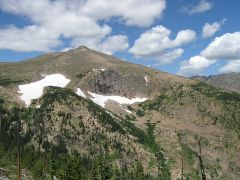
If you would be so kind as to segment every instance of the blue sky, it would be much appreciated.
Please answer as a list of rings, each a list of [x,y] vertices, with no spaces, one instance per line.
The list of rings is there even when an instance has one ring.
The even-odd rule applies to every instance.
[[[124,0],[120,1],[114,0],[89,0],[85,1],[81,0],[44,0],[40,1],[24,0],[20,1],[16,0],[0,0],[0,61],[19,61],[37,56],[54,51],[65,51],[83,45],[102,52],[113,55],[131,62],[145,65],[157,69],[184,76],[201,75],[208,75],[232,72],[240,72],[240,25],[239,21],[240,11],[240,0],[234,0],[229,1],[225,0]]]

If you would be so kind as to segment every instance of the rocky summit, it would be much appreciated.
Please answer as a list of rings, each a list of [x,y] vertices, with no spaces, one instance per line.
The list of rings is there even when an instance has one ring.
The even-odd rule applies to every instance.
[[[240,97],[239,90],[235,84],[230,82],[223,84],[225,77],[197,78],[190,79],[174,75],[139,65],[126,62],[82,46],[76,49],[61,53],[52,53],[17,63],[0,63],[0,177],[15,179],[20,171],[24,179],[184,179],[200,179],[204,176],[208,179],[240,179]],[[225,86],[231,87],[223,90]]]

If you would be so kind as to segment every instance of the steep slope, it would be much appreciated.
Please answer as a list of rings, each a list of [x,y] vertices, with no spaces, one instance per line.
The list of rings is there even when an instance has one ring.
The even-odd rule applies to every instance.
[[[202,155],[207,179],[238,179],[240,176],[239,166],[240,162],[239,154],[240,142],[239,144],[240,132],[240,94],[236,93],[229,93],[202,83],[197,83],[188,87],[179,86],[179,88],[165,91],[158,98],[144,102],[132,109],[141,119],[137,121],[144,126],[143,122],[147,120],[155,124],[155,131],[156,140],[160,146],[163,148],[171,162],[172,168],[172,178],[180,177],[182,162],[183,161],[184,174],[191,179],[198,179],[199,177],[199,141],[201,143]]]
[[[55,87],[48,87],[44,95],[34,103],[41,103],[41,108],[37,108],[20,109],[10,102],[1,99],[0,112],[3,115],[1,119],[1,125],[0,166],[13,169],[16,159],[16,144],[20,143],[20,149],[22,162],[22,166],[28,170],[32,176],[38,179],[48,179],[52,176],[61,179],[84,179],[101,177],[105,179],[112,177],[122,177],[126,179],[133,177],[138,176],[142,179],[154,178],[161,173],[161,168],[165,162],[164,156],[161,157],[161,164],[159,164],[158,159],[155,155],[155,152],[150,151],[148,146],[140,139],[148,136],[144,131],[132,125],[127,119],[119,117],[105,110],[87,99],[81,98],[69,89],[63,89]],[[14,178],[14,172],[10,172],[11,177]],[[142,136],[136,136],[137,131]],[[151,162],[153,166],[147,166]],[[143,173],[148,174],[146,177]]]
[[[188,80],[138,65],[128,63],[95,51],[89,49],[85,47],[80,47],[80,48],[63,53],[55,53],[22,62],[12,63],[0,64],[1,82],[4,86],[10,85],[17,81],[15,84],[25,84],[40,80],[47,74],[55,74],[59,73],[71,80],[67,87],[75,91],[78,87],[85,92],[89,91],[97,94],[114,95],[119,95],[131,98],[138,96],[143,97],[151,97],[158,93],[165,84],[174,83],[188,82]]]
[[[240,73],[229,73],[227,74],[223,74],[211,76],[203,77],[205,76],[197,76],[191,77],[191,79],[198,80],[205,82],[213,86],[221,88],[226,90],[240,92]]]
[[[16,148],[17,138],[21,133],[23,167],[35,178],[43,179],[55,176],[60,179],[112,178],[129,179],[133,178],[144,179],[177,179],[183,177],[191,179],[201,179],[200,157],[203,164],[207,179],[238,179],[240,175],[240,146],[239,142],[240,134],[240,94],[232,92],[224,91],[201,82],[173,75],[142,66],[129,63],[84,47],[62,53],[55,53],[17,63],[0,63],[0,91],[2,120],[1,125],[1,137],[7,137],[1,144],[1,152],[0,165],[6,169],[17,168],[13,165],[16,160]],[[30,104],[27,108],[25,102],[20,97],[25,95],[29,97],[35,87],[41,95],[30,99]],[[50,83],[46,79],[57,76],[67,82],[63,84],[58,84],[59,79]],[[201,158],[199,152],[199,142],[202,150]],[[30,158],[26,155],[29,150],[32,154]],[[12,163],[5,163],[10,157]],[[46,87],[52,85],[60,87]],[[27,87],[25,91],[20,87]],[[23,94],[19,94],[20,89]],[[21,120],[21,124],[17,126]]]

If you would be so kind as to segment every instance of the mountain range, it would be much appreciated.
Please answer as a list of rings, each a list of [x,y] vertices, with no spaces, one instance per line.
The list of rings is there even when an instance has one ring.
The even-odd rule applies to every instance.
[[[206,83],[216,87],[224,89],[229,91],[233,91],[240,92],[240,73],[227,73],[229,74],[224,74],[209,76],[195,76],[191,77],[192,79],[199,80]]]
[[[26,179],[182,179],[201,179],[204,175],[208,179],[240,179],[240,113],[239,74],[222,75],[210,77],[201,77],[185,78],[121,60],[82,46],[76,49],[61,53],[52,53],[35,58],[15,63],[0,63],[0,168],[0,176],[15,179],[19,173]]]

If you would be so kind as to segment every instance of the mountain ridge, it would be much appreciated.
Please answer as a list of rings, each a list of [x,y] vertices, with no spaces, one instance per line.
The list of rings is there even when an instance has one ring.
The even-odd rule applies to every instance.
[[[49,179],[50,175],[62,179],[88,179],[94,176],[103,179],[122,177],[119,179],[132,179],[137,177],[141,179],[178,179],[182,177],[192,179],[200,179],[201,169],[198,155],[199,141],[202,149],[202,157],[207,179],[237,179],[240,175],[239,143],[240,131],[240,101],[240,94],[220,89],[199,81],[193,80],[122,61],[107,55],[100,55],[94,51],[82,48],[58,54],[42,56],[29,61],[0,65],[0,111],[2,115],[0,135],[3,140],[0,144],[0,167],[7,169],[17,169],[14,165],[16,158],[16,142],[19,135],[22,143],[22,152],[23,166],[35,179]],[[39,98],[33,99],[27,108],[21,100],[18,91],[19,85],[30,85],[57,73],[60,74],[71,81],[63,88],[48,85],[44,87],[43,92]],[[101,97],[116,96],[130,99],[138,97],[147,97],[144,101],[131,104],[114,100],[108,100],[103,108],[94,101],[93,93]],[[10,177],[16,177],[15,173],[11,170]],[[11,159],[7,164],[6,159]]]
[[[218,87],[229,91],[233,91],[240,92],[240,73],[236,73],[232,72],[234,73],[228,73],[215,75],[207,76],[194,76],[190,78],[194,80],[199,80],[207,83],[216,87]]]

